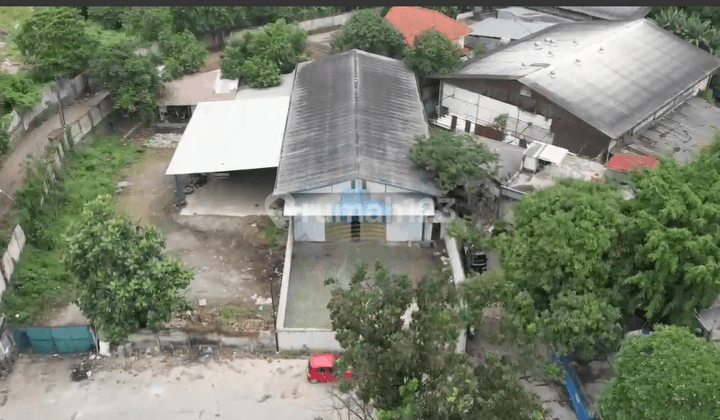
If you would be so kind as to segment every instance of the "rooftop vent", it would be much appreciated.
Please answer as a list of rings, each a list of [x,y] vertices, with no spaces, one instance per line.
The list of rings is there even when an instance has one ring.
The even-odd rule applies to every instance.
[[[550,74],[554,76],[556,73],[553,69],[552,71],[551,69]]]
[[[600,47],[599,50],[599,52],[602,52],[600,53],[604,52],[604,47]]]

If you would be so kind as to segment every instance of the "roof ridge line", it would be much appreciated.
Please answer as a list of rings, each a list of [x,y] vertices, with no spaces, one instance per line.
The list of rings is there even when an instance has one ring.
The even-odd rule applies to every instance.
[[[358,111],[357,113],[359,98],[359,86],[358,77],[359,73],[358,68],[358,55],[356,49],[353,54],[353,60],[352,64],[353,70],[353,108],[354,124],[355,146],[355,170],[356,178],[359,177],[360,171],[360,150],[358,126]]]

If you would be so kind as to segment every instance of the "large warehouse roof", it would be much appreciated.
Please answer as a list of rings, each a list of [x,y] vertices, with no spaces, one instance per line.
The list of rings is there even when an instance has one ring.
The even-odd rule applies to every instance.
[[[357,179],[362,179],[433,195],[439,192],[431,176],[422,168],[412,163],[409,156],[416,134],[424,135],[429,132],[415,77],[402,61],[353,49],[345,53],[328,56],[298,65],[290,105],[275,189],[276,193],[289,193],[305,191]]]
[[[472,60],[462,69],[450,74],[446,78],[493,79],[517,80],[569,111],[611,138],[617,138],[636,126],[684,91],[694,86],[720,67],[719,59],[645,19],[631,21],[590,21],[558,24]]]

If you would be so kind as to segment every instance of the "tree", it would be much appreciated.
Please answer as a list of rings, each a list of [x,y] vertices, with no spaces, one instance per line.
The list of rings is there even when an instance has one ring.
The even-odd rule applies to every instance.
[[[91,63],[91,76],[113,95],[115,107],[126,114],[140,113],[142,117],[149,119],[154,118],[157,112],[157,101],[162,85],[157,69],[153,65],[148,57],[142,56],[135,53],[136,45],[132,42],[122,39],[117,39],[101,46]]]
[[[131,35],[135,37],[142,42],[150,43],[159,41],[160,37],[163,32],[171,32],[173,27],[173,22],[172,7],[163,6],[157,7],[134,6],[128,8],[123,15],[123,28]]]
[[[304,51],[306,46],[307,36],[306,32],[286,23],[284,19],[280,19],[257,30],[245,32],[241,38],[232,40],[225,49],[225,53],[221,65],[223,77],[247,79],[248,83],[254,86],[274,86],[280,83],[279,75],[291,72],[299,62],[305,60]]]
[[[188,30],[197,36],[208,33],[214,33],[239,27],[250,26],[247,16],[247,7],[229,6],[184,6],[180,7],[171,7],[173,25],[175,32],[180,32]]]
[[[205,64],[207,60],[208,54],[205,44],[197,40],[193,34],[187,30],[179,33],[172,33],[164,32],[160,34],[160,42],[165,65],[164,73],[166,79],[171,80],[185,74],[193,73],[201,69]]]
[[[177,292],[188,286],[193,276],[192,271],[183,267],[181,262],[164,254],[164,242],[153,227],[146,227],[133,224],[126,216],[117,216],[111,206],[111,197],[105,194],[85,204],[82,216],[68,240],[66,266],[79,282],[79,294],[78,305],[85,315],[99,326],[111,342],[118,342],[136,329],[149,328],[156,333],[177,311],[188,309],[188,304]]]
[[[353,49],[358,49],[395,58],[401,58],[405,55],[406,49],[404,37],[395,27],[374,11],[370,10],[364,10],[354,13],[353,15],[331,41],[334,51],[345,51]]]
[[[18,31],[13,37],[21,53],[31,61],[37,69],[36,73],[40,75],[47,81],[66,76],[73,76],[82,72],[87,66],[89,58],[97,46],[97,42],[87,34],[85,21],[75,7],[48,7],[37,11],[22,23]]]
[[[87,18],[100,24],[103,28],[111,30],[118,30],[122,29],[126,11],[130,8],[127,6],[87,6]]]
[[[453,283],[448,278],[424,278],[413,287],[405,274],[393,274],[377,261],[373,273],[369,273],[365,264],[360,262],[347,287],[343,287],[335,280],[329,279],[325,284],[334,286],[328,308],[336,338],[345,351],[338,365],[339,369],[352,368],[353,381],[341,380],[341,389],[356,393],[364,404],[371,403],[377,410],[379,419],[462,419],[469,418],[530,420],[542,411],[536,401],[521,389],[513,376],[494,359],[474,370],[465,355],[455,352],[455,344],[461,324],[458,312],[458,302]],[[412,313],[408,328],[404,328],[403,315],[411,311],[414,303],[417,307]]]
[[[416,72],[421,77],[425,77],[431,75],[443,75],[463,67],[462,56],[462,51],[459,45],[451,41],[433,28],[420,34],[416,38],[405,59],[408,66]]]
[[[599,402],[605,420],[641,420],[662,419],[687,420],[720,418],[720,397],[717,392],[720,387],[720,353],[717,348],[703,339],[694,336],[688,329],[674,326],[659,326],[652,334],[643,336],[630,336],[625,339],[614,363],[614,376],[602,391]]]
[[[410,157],[413,163],[424,166],[435,174],[437,182],[441,190],[446,193],[458,187],[471,188],[478,181],[490,178],[494,173],[494,165],[497,160],[497,155],[484,144],[473,139],[469,134],[443,131],[441,132],[433,132],[427,136],[416,136]]]
[[[720,196],[720,173],[716,170],[720,163],[720,135],[712,144],[702,150],[696,159],[683,167],[670,160],[661,160],[660,166],[634,174],[635,198],[627,202],[624,210],[632,222],[627,229],[626,244],[629,263],[631,267],[625,283],[629,296],[637,296],[650,321],[657,323],[667,323],[687,325],[692,322],[692,310],[701,310],[709,306],[720,292]]]
[[[501,236],[498,241],[503,267],[503,284],[493,286],[493,290],[503,292],[497,301],[502,303],[515,320],[519,330],[538,337],[543,343],[555,346],[560,354],[576,351],[582,356],[589,357],[599,352],[616,350],[623,332],[621,324],[626,307],[619,284],[623,274],[619,239],[628,222],[621,212],[622,194],[616,187],[571,179],[565,179],[548,188],[528,194],[516,205],[513,235]]]

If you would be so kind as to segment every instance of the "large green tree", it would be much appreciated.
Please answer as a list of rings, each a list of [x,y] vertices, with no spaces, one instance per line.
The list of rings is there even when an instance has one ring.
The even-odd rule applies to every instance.
[[[276,86],[280,83],[280,74],[288,73],[292,71],[298,63],[306,59],[304,54],[307,38],[306,32],[290,24],[286,23],[284,19],[280,19],[274,23],[266,25],[262,28],[246,32],[239,38],[232,40],[226,47],[221,65],[223,77],[246,79],[251,86],[256,87]]]
[[[164,71],[165,77],[168,80],[176,78],[182,75],[196,72],[204,66],[207,60],[208,52],[205,44],[201,42],[187,29],[179,33],[174,33],[164,32],[160,34],[160,41],[165,67]]]
[[[497,160],[497,154],[490,149],[484,144],[476,140],[470,135],[466,133],[443,131],[437,131],[425,136],[416,136],[410,157],[413,163],[423,166],[435,174],[439,188],[445,193],[459,187],[471,187],[480,180],[490,178],[495,172],[495,164]]]
[[[682,420],[715,419],[720,418],[720,351],[712,344],[701,338],[696,337],[686,328],[671,326],[660,326],[651,335],[641,336],[630,336],[625,339],[620,350],[615,359],[613,377],[602,391],[599,402],[604,420],[646,420],[665,419]]]
[[[634,303],[641,304],[652,322],[691,325],[693,310],[705,309],[720,292],[720,171],[720,138],[716,138],[712,144],[701,150],[699,156],[687,165],[681,166],[670,160],[662,160],[658,167],[637,173],[633,177],[635,184],[635,199],[627,201],[625,211],[632,221],[627,231],[625,244],[630,275],[625,281],[629,296],[637,297]]]
[[[464,354],[455,352],[455,345],[461,325],[454,285],[449,279],[440,277],[426,278],[413,285],[405,274],[394,274],[377,261],[371,273],[364,264],[360,262],[347,287],[329,279],[325,284],[334,286],[328,308],[336,338],[345,351],[339,365],[340,370],[348,366],[352,369],[353,381],[342,381],[342,388],[349,392],[356,392],[364,403],[372,403],[377,410],[379,419],[465,419],[469,418],[530,420],[536,418],[542,410],[535,400],[521,389],[514,376],[502,367],[498,360],[490,358],[487,364],[474,369]],[[403,315],[410,312],[413,304],[417,306],[410,316],[409,328],[405,328]]]
[[[13,38],[20,51],[35,67],[36,73],[47,81],[66,76],[73,76],[80,73],[86,69],[89,58],[97,46],[97,41],[86,32],[86,22],[75,7],[47,7],[36,11],[33,15],[23,22]]]
[[[618,285],[622,275],[622,266],[617,262],[621,256],[619,244],[620,235],[627,226],[627,221],[620,211],[624,197],[620,190],[612,186],[570,179],[565,179],[548,188],[526,195],[515,207],[514,232],[509,236],[501,236],[499,243],[505,284],[493,288],[503,293],[499,300],[513,316],[519,329],[532,335],[536,334],[543,343],[556,346],[561,354],[576,351],[584,356],[592,356],[598,352],[615,350],[622,336],[622,322],[625,306],[622,292]]]
[[[111,196],[105,195],[86,203],[81,217],[68,240],[66,262],[68,269],[77,279],[79,292],[78,305],[85,315],[95,323],[111,342],[118,342],[136,329],[149,328],[156,332],[178,311],[188,308],[187,302],[177,292],[188,286],[193,276],[192,271],[184,267],[180,261],[164,254],[164,242],[153,227],[145,227],[134,224],[125,216],[117,216],[111,205]]]
[[[101,46],[91,62],[91,76],[112,94],[116,108],[127,114],[139,113],[144,118],[153,119],[157,113],[157,99],[162,87],[161,80],[157,70],[148,57],[136,54],[136,45],[132,42],[125,39],[117,39]]]
[[[393,26],[378,13],[372,10],[364,10],[356,12],[347,22],[331,41],[334,51],[346,51],[352,49],[358,49],[373,53],[380,54],[396,58],[401,58],[405,55],[406,47],[403,35]]]
[[[122,16],[123,22],[123,28],[131,35],[143,42],[154,42],[159,41],[160,37],[163,32],[171,32],[173,28],[173,22],[172,7],[163,6],[157,7],[135,6],[126,9]]]
[[[416,37],[405,59],[408,66],[415,71],[419,77],[425,77],[430,75],[441,76],[458,69],[463,66],[462,58],[462,50],[458,44],[449,40],[438,31],[432,29],[422,33]]]

